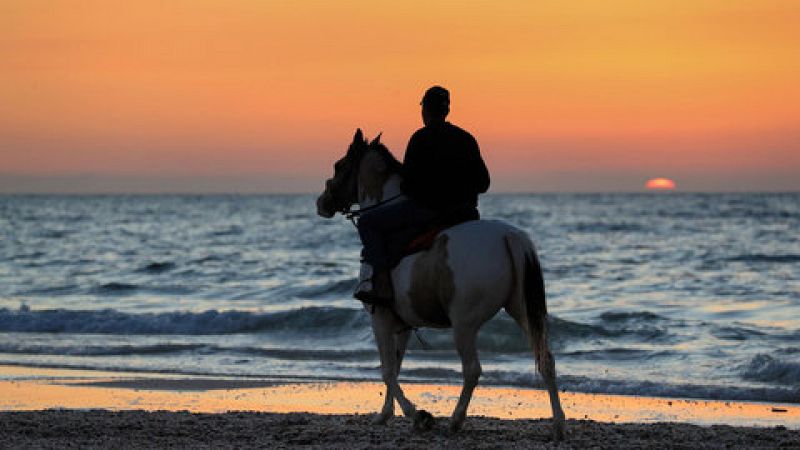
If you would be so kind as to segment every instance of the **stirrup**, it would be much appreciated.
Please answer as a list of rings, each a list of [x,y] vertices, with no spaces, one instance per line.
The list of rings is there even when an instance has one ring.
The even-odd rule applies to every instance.
[[[354,298],[366,304],[373,305],[390,305],[394,302],[392,298],[385,298],[378,295],[374,289],[374,285],[371,279],[369,279],[359,282],[353,295]]]
[[[361,296],[362,297],[366,295],[368,296],[374,293],[373,284],[370,278],[367,280],[359,281],[359,282],[354,291],[353,296],[355,298],[361,300]]]
[[[360,268],[358,279],[358,283],[356,287],[353,295],[355,298],[360,300],[359,296],[363,295],[365,293],[369,292],[373,292],[374,288],[373,289],[372,277],[374,272],[372,266],[366,262],[362,262]]]
[[[352,296],[366,304],[375,305],[389,305],[393,302],[393,298],[385,298],[377,294],[373,280],[374,270],[370,264],[362,262],[359,274],[359,281]]]
[[[393,300],[392,299],[384,298],[379,296],[373,291],[360,291],[355,293],[354,294],[354,298],[366,304],[371,305],[391,305]]]

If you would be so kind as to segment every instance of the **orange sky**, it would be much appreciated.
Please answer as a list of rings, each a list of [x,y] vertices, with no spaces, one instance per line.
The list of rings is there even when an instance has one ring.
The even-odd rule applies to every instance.
[[[0,191],[161,191],[165,190],[316,191],[358,126],[370,135],[383,131],[384,140],[399,158],[411,133],[420,125],[418,102],[424,89],[435,82],[451,89],[452,121],[474,132],[493,175],[493,191],[639,191],[647,179],[660,176],[674,178],[681,190],[800,190],[800,1],[546,1],[470,2],[401,1],[393,4],[362,1],[300,1],[228,0],[224,1],[4,0],[0,6]]]

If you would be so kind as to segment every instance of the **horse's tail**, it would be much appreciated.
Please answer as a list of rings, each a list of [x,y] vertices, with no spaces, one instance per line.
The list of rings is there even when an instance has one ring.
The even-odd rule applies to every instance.
[[[547,387],[553,412],[553,429],[555,441],[564,438],[564,424],[565,416],[560,404],[554,359],[549,349],[548,336],[546,299],[544,282],[541,266],[532,241],[521,230],[507,234],[506,241],[513,264],[515,294],[511,296],[510,303],[507,307],[515,318],[525,330],[534,354],[536,367]]]
[[[527,235],[521,232],[507,233],[506,242],[513,264],[516,292],[515,299],[520,302],[527,320],[527,334],[536,359],[537,366],[541,367],[547,358],[551,358],[548,343],[547,312],[545,286],[541,266],[533,243]]]

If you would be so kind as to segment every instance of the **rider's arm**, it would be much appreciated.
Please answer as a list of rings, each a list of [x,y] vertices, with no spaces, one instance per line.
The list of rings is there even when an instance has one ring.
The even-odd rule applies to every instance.
[[[470,134],[468,142],[467,151],[469,161],[468,165],[470,173],[470,182],[476,193],[483,193],[488,190],[490,183],[490,178],[487,167],[481,156],[479,147],[477,142]]]
[[[409,141],[405,154],[403,162],[403,184],[402,188],[403,192],[413,198],[421,194],[419,191],[421,185],[424,181],[425,159],[424,149],[421,147],[419,134],[415,133]]]

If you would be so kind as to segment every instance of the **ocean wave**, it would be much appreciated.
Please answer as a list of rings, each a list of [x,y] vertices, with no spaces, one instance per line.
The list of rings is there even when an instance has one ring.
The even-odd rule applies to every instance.
[[[400,374],[401,378],[408,378],[426,381],[451,382],[462,381],[462,376],[461,372],[453,369],[438,367],[418,367],[416,368],[402,368]]]
[[[620,316],[605,323],[585,323],[566,320],[553,315],[548,315],[548,328],[552,348],[557,351],[562,349],[571,342],[601,341],[662,342],[677,342],[680,338],[667,330],[670,326],[660,323],[668,319],[649,313],[619,313]],[[477,340],[477,346],[482,351],[502,353],[524,353],[532,351],[522,331],[508,315],[499,315],[486,323],[480,330]],[[417,349],[428,347],[433,350],[448,350],[453,348],[452,332],[448,330],[425,329],[418,332],[427,345],[420,344],[413,335],[408,348]],[[658,326],[649,322],[659,322]]]
[[[742,378],[746,380],[785,385],[790,386],[800,386],[800,362],[781,360],[765,354],[757,354],[746,364],[740,367]]]
[[[49,239],[60,239],[75,233],[75,230],[45,230],[38,233],[38,237]]]
[[[146,284],[142,285],[133,283],[117,282],[115,281],[101,284],[88,289],[88,293],[101,296],[125,296],[143,292],[170,295],[190,294],[194,292],[193,287],[178,285],[150,285]]]
[[[666,318],[650,312],[644,311],[634,311],[630,312],[626,311],[609,311],[603,313],[598,316],[599,319],[608,322],[646,321],[652,321],[665,320]]]
[[[156,313],[129,313],[111,309],[91,310],[44,309],[34,310],[24,306],[17,310],[0,307],[0,332],[30,332],[128,335],[206,335],[256,333],[293,333],[298,335],[313,336],[323,333],[340,335],[345,332],[370,333],[370,317],[364,310],[332,307],[307,307],[278,312],[262,313],[233,310],[225,311],[209,310],[201,312],[176,311]],[[678,339],[663,328],[639,323],[632,324],[622,323],[614,327],[601,324],[590,324],[565,320],[551,315],[548,319],[552,347],[557,351],[571,341],[608,340],[663,342]],[[481,351],[504,353],[530,353],[528,342],[521,330],[508,315],[499,315],[483,326],[478,336],[478,346]],[[423,345],[414,336],[410,341],[410,349],[429,348],[435,350],[453,350],[452,334],[450,330],[425,329],[418,332],[427,345]]]
[[[241,226],[237,225],[233,225],[223,229],[217,230],[212,231],[208,236],[234,236],[243,234],[244,230]]]
[[[73,294],[80,292],[80,288],[77,284],[69,283],[68,284],[53,286],[36,287],[18,292],[22,295],[29,296],[49,296]]]
[[[546,277],[562,277],[571,275],[573,276],[589,274],[597,269],[597,265],[589,263],[576,263],[578,264],[551,265],[543,268]]]
[[[91,291],[97,294],[121,294],[131,292],[137,290],[138,286],[134,284],[118,282],[109,282],[98,286]]]
[[[525,353],[531,350],[523,333],[510,317],[504,316],[498,316],[486,323],[481,329],[477,338],[477,346],[480,351],[504,353]],[[417,336],[412,335],[409,342],[409,348],[415,350],[424,349],[436,351],[450,351],[454,349],[452,330],[446,329],[423,329],[417,331]],[[424,343],[420,342],[420,338]]]
[[[323,382],[338,381],[364,381],[368,382],[375,381],[374,376],[365,376],[351,375],[338,377],[327,374],[308,373],[296,374],[281,374],[273,376],[266,376],[262,373],[239,373],[228,370],[220,370],[221,366],[206,370],[183,367],[179,368],[171,367],[138,367],[124,362],[120,360],[110,363],[97,364],[92,361],[86,361],[63,363],[57,362],[25,361],[24,362],[0,359],[0,365],[61,369],[88,370],[97,370],[111,372],[124,372],[150,374],[188,375],[193,376],[235,378],[251,380],[255,379],[269,381],[284,381],[295,380],[301,382],[308,382],[319,381]],[[373,366],[372,371],[376,370]]]
[[[21,343],[5,343],[0,345],[0,354],[33,355],[94,356],[121,356],[177,354],[191,352],[198,352],[204,354],[248,356],[301,361],[307,360],[314,361],[318,360],[335,361],[377,360],[377,349],[359,349],[351,350],[329,349],[277,348],[266,348],[247,346],[237,346],[231,347],[214,345],[203,343],[168,343],[149,345],[40,345]]]
[[[36,251],[29,253],[23,253],[12,256],[8,259],[12,261],[23,260],[34,260],[46,256],[46,253],[41,251]]]
[[[168,262],[152,262],[144,266],[137,270],[139,272],[155,274],[163,273],[172,270],[176,267],[175,263],[166,261]]]
[[[166,344],[144,345],[122,345],[114,346],[90,345],[62,346],[19,344],[0,344],[0,353],[10,354],[84,356],[117,356],[169,354],[200,350],[206,346],[202,344]]]
[[[771,387],[745,387],[722,385],[678,383],[667,383],[656,381],[622,380],[597,379],[579,376],[567,376],[559,376],[559,388],[571,391],[595,393],[680,398],[690,398],[720,400],[755,401],[764,401],[794,403],[800,403],[800,389],[795,388]],[[540,380],[536,386],[541,386]]]
[[[644,226],[636,223],[630,223],[626,222],[618,223],[594,222],[582,222],[580,223],[576,223],[569,227],[573,231],[583,233],[608,233],[631,232],[639,232],[647,230]]]
[[[323,285],[310,287],[302,289],[298,293],[299,296],[312,298],[321,297],[334,294],[349,294],[355,287],[357,283],[357,278],[353,277],[337,281]]]
[[[800,403],[800,389],[787,387],[744,387],[715,385],[666,383],[636,380],[623,380],[592,378],[582,376],[558,375],[558,388],[567,391],[603,394],[631,395],[678,398],[692,398],[716,400],[761,401],[792,403]],[[495,370],[485,370],[479,382],[483,385],[546,388],[540,375],[534,372],[531,365],[531,370],[526,372]],[[407,377],[416,381],[433,382],[447,382],[460,383],[462,379],[460,371],[452,369],[421,367],[401,370],[401,377]]]
[[[300,361],[321,361],[325,360],[344,361],[350,362],[360,360],[378,361],[378,355],[377,348],[373,349],[350,350],[326,349],[275,348],[241,347],[228,348],[214,347],[214,350],[240,354],[258,356],[278,359]]]
[[[800,214],[799,213],[787,210],[772,210],[768,208],[759,208],[755,209],[751,206],[747,207],[724,209],[718,211],[713,214],[717,217],[727,219],[743,219],[758,218],[759,220],[772,219],[784,220],[789,219],[795,219],[800,218]]]
[[[725,326],[723,327],[717,327],[711,330],[711,334],[715,337],[719,339],[740,341],[744,341],[753,338],[768,336],[766,332],[742,326],[735,327],[731,326]]]
[[[212,254],[203,257],[194,259],[189,262],[192,264],[197,264],[201,265],[207,263],[225,262],[225,257],[216,254]]]
[[[0,331],[11,332],[35,332],[132,335],[146,334],[183,335],[203,335],[289,331],[312,335],[321,332],[339,332],[343,329],[367,329],[370,320],[363,310],[326,307],[310,307],[274,313],[255,313],[235,310],[225,311],[210,310],[202,312],[126,313],[111,309],[95,310],[67,310],[63,309],[33,310],[0,308]]]
[[[794,254],[777,254],[773,255],[769,254],[743,254],[727,258],[726,261],[733,262],[763,263],[795,263],[800,262],[800,255]]]
[[[656,351],[640,349],[624,348],[607,348],[601,349],[579,350],[561,353],[558,355],[575,359],[605,361],[642,361],[655,358],[676,356],[676,352],[670,351]]]
[[[593,339],[641,341],[650,342],[675,342],[680,338],[668,330],[673,323],[669,324],[663,323],[665,319],[649,313],[611,313],[609,317],[604,318],[605,314],[600,315],[598,323],[593,324],[569,321],[550,316],[550,336],[556,346],[574,340],[582,340]]]

